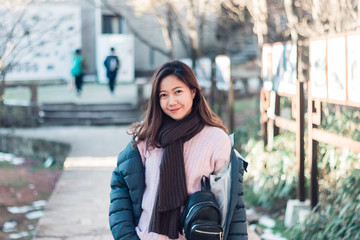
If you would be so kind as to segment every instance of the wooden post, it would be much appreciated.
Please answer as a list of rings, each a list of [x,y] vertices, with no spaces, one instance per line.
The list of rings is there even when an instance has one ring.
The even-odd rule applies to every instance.
[[[298,80],[297,83],[296,106],[296,157],[298,165],[298,193],[297,191],[298,199],[302,202],[304,202],[306,197],[305,196],[305,168],[304,161],[305,163],[304,142],[304,93],[303,82],[302,82]]]
[[[229,83],[228,101],[229,107],[228,105],[229,117],[229,131],[231,134],[234,130],[234,87],[233,80],[231,77]]]
[[[141,104],[139,105],[143,104],[144,100],[144,89],[143,91],[144,85],[142,83],[138,83],[140,84],[137,84],[137,90],[138,104]]]
[[[32,84],[29,86],[31,93],[31,97],[30,101],[31,105],[36,105],[37,103],[37,86],[36,84]]]
[[[311,172],[310,191],[311,207],[313,208],[317,205],[318,201],[318,194],[319,190],[318,181],[318,177],[317,158],[317,153],[318,145],[317,141],[313,140],[311,140],[311,143],[309,147],[309,151],[311,151],[310,155],[311,157]]]
[[[268,143],[268,135],[267,120],[268,122],[267,109],[269,108],[270,102],[269,104],[270,99],[270,95],[268,91],[267,91],[263,88],[261,88],[260,97],[260,118],[261,130],[264,143],[264,145],[265,147]]]
[[[277,93],[276,91],[275,93],[275,103],[274,110],[275,116],[280,116],[280,97]],[[279,126],[278,128],[275,124],[275,122],[273,122],[273,137],[271,138],[277,137],[275,136],[279,135]]]
[[[269,107],[267,111],[268,115],[267,128],[267,149],[270,150],[273,148],[274,138],[276,136],[279,134],[279,127],[275,125],[277,124],[275,122],[275,118],[280,115],[280,96],[274,91],[270,91],[269,98]]]
[[[136,78],[135,80],[135,84],[137,88],[137,107],[140,108],[142,107],[145,102],[144,88],[146,83],[150,80],[145,77],[140,77],[142,78]]]
[[[267,126],[267,122],[265,121],[263,122],[261,122],[261,128],[263,139],[264,145],[265,147],[268,143],[267,131],[268,132]]]
[[[308,148],[310,164],[311,175],[310,184],[310,197],[312,209],[316,206],[318,202],[318,194],[319,190],[318,183],[318,169],[317,165],[318,149],[318,143],[313,137],[313,129],[321,123],[321,103],[322,102],[318,101],[316,103],[312,100],[309,89],[308,106],[308,135]]]

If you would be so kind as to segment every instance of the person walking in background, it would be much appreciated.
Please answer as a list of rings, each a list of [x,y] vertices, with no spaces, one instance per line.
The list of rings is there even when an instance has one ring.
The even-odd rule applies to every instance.
[[[75,80],[76,93],[78,97],[79,96],[80,96],[82,91],[83,77],[83,61],[80,49],[76,49],[73,57],[72,64],[71,73]]]
[[[140,240],[159,239],[163,240],[176,239],[186,239],[179,231],[179,224],[181,212],[189,195],[201,189],[200,181],[203,175],[208,177],[219,172],[222,168],[228,166],[231,150],[231,143],[221,119],[209,108],[195,75],[191,68],[179,61],[170,61],[161,66],[153,75],[151,94],[144,121],[133,123],[127,131],[134,138],[118,156],[117,166],[112,173],[109,214],[110,227],[115,240],[123,239]],[[242,195],[232,193],[229,197],[229,208],[225,217],[224,239],[230,240],[247,240],[246,217]],[[239,180],[237,171],[236,173],[234,189],[238,189]]]
[[[111,47],[109,56],[107,56],[104,62],[104,64],[106,68],[106,75],[108,79],[109,88],[112,95],[113,93],[114,95],[114,89],[115,89],[117,73],[120,67],[120,62],[118,58],[115,54],[115,48]]]

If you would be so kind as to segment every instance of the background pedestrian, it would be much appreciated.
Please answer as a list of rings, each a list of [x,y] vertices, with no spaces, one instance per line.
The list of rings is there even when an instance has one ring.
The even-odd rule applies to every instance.
[[[108,79],[109,89],[112,95],[114,93],[116,82],[117,73],[120,67],[120,62],[118,58],[115,54],[115,48],[111,47],[110,49],[110,53],[106,58],[104,62],[104,64],[106,68],[106,74]]]
[[[82,64],[83,66],[83,61],[80,49],[76,49],[74,54],[72,64],[71,73],[75,80],[76,93],[79,97],[80,96],[82,91],[83,77],[83,69]]]

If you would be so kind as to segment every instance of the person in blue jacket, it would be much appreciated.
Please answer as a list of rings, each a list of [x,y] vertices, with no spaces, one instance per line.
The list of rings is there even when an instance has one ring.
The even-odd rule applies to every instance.
[[[230,161],[231,165],[231,187],[227,195],[229,200],[224,223],[224,231],[222,239],[233,240],[248,240],[246,217],[243,195],[242,181],[244,170],[243,161],[236,156],[221,120],[208,106],[192,69],[180,61],[171,61],[162,65],[153,75],[152,90],[146,114],[144,121],[132,125],[129,129],[129,134],[133,134],[133,139],[118,156],[117,165],[112,174],[109,213],[109,221],[111,231],[115,240],[150,240],[155,239],[164,240],[175,239],[184,240],[185,238],[179,231],[179,222],[180,214],[188,196],[201,188],[200,181],[202,175],[209,176],[216,173]]]
[[[71,73],[75,80],[76,93],[79,97],[81,95],[83,82],[83,61],[81,53],[81,49],[76,49],[73,57],[72,64]]]

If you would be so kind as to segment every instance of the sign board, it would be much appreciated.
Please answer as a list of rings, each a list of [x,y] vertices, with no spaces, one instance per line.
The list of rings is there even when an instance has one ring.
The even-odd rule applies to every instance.
[[[277,42],[279,43],[265,45],[262,50],[262,76],[264,88],[265,90],[269,91],[273,90],[280,93],[285,93],[295,95],[296,93],[296,81],[297,76],[296,72],[297,54],[296,44],[291,42]]]
[[[318,40],[310,42],[310,70],[311,86],[311,90],[312,96],[320,98],[326,98],[327,96],[326,77],[326,40]]]
[[[231,66],[230,64],[231,62],[229,57],[224,55],[220,55],[215,58],[216,68],[216,80],[217,80],[216,84],[218,89],[227,91],[228,89],[229,91],[229,85],[231,78]]]
[[[343,34],[338,34],[334,36],[326,36],[310,39],[310,73],[311,97],[315,99],[336,104],[358,107],[360,102],[360,66],[359,62],[360,52],[360,47],[358,43],[360,40],[360,34],[357,32],[350,32]]]
[[[345,101],[346,99],[346,58],[345,53],[346,55],[345,42],[345,37],[336,37],[334,38],[329,38],[328,41],[327,55],[328,63],[328,98],[331,99],[341,100]]]
[[[348,61],[347,67],[348,65],[348,97],[350,102],[360,102],[360,46],[359,44],[360,40],[360,35],[354,35],[352,36],[348,36],[347,39],[347,46],[348,51],[347,53]]]

